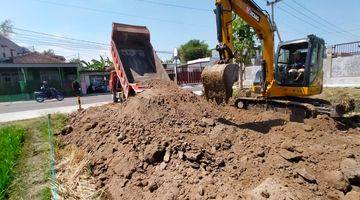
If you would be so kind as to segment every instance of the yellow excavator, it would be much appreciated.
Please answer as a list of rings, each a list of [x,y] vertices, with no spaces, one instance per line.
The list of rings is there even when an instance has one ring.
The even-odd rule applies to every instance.
[[[233,93],[232,87],[238,76],[239,65],[233,63],[234,53],[234,46],[232,24],[234,13],[240,17],[256,31],[258,37],[262,42],[263,52],[262,65],[256,76],[252,90],[256,97],[241,97],[235,100],[235,105],[239,108],[246,108],[261,105],[266,107],[285,108],[294,111],[302,113],[303,117],[315,116],[318,114],[328,114],[334,117],[338,117],[344,114],[348,110],[346,106],[341,105],[333,106],[328,102],[320,99],[308,98],[308,96],[316,95],[322,93],[323,85],[323,61],[325,54],[325,44],[324,40],[314,35],[307,36],[307,38],[285,42],[280,42],[275,56],[274,47],[274,40],[275,24],[271,21],[267,12],[263,10],[252,0],[216,0],[216,10],[217,36],[219,43],[216,48],[220,55],[220,59],[215,65],[205,68],[201,76],[204,88],[204,92],[207,99],[212,99],[219,103],[229,100]]]

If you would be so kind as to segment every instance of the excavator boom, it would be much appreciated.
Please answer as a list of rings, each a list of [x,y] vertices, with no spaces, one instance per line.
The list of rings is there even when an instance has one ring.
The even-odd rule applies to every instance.
[[[219,45],[216,47],[220,55],[220,60],[217,65],[212,66],[205,69],[202,74],[202,80],[207,99],[214,99],[219,103],[223,101],[227,101],[231,96],[233,83],[237,80],[237,77],[239,66],[232,63],[234,48],[232,23],[233,19],[233,12],[240,17],[254,29],[259,37],[263,42],[263,71],[266,75],[262,77],[267,77],[264,83],[264,91],[266,91],[266,86],[273,80],[269,77],[273,77],[274,35],[272,25],[267,14],[261,10],[261,9],[256,3],[251,0],[217,0],[216,3],[216,11],[215,9],[216,16],[218,39]]]

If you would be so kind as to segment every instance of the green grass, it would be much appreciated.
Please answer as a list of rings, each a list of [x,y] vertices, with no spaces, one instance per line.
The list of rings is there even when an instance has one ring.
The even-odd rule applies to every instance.
[[[49,159],[50,148],[48,134],[48,125],[46,116],[41,118],[12,122],[10,126],[0,125],[0,127],[11,127],[15,129],[23,130],[25,134],[22,139],[24,140],[22,149],[16,156],[17,160],[13,166],[12,171],[12,180],[6,192],[6,199],[12,200],[23,199],[39,199],[44,200],[52,198],[51,188],[51,184],[50,157]],[[55,114],[51,116],[53,133],[57,133],[66,125],[67,119],[65,115]],[[53,137],[55,152],[57,148],[57,142],[56,137]],[[4,148],[0,145],[0,154]],[[0,157],[0,164],[2,159]]]
[[[355,108],[354,112],[357,114],[360,114],[360,89],[358,88],[324,88],[323,92],[319,97],[327,100],[334,104],[341,102],[341,100],[345,98],[349,98],[354,99],[355,103]]]
[[[18,158],[18,157],[21,152],[23,144],[26,131],[24,128],[20,128],[15,126],[6,126],[1,128],[0,129],[0,199],[5,199],[6,195],[7,188],[8,188],[14,176],[14,167]]]
[[[52,193],[50,187],[46,187],[42,189],[39,194],[39,198],[42,200],[51,200],[52,198]]]

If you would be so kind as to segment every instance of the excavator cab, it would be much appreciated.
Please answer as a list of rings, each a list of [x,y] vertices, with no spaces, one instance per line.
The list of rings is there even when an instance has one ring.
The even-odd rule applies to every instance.
[[[322,90],[323,66],[323,61],[325,49],[325,45],[324,40],[314,35],[310,35],[304,39],[296,40],[285,42],[280,43],[278,47],[277,53],[275,57],[274,78],[278,86],[295,87],[307,87],[318,88],[320,94]],[[315,95],[314,93],[309,95]]]
[[[324,40],[314,35],[309,35],[307,38],[289,41],[280,43],[276,52],[274,64],[274,73],[275,87],[281,90],[281,88],[291,89],[308,88],[308,90],[302,90],[301,94],[292,95],[290,94],[285,94],[288,96],[310,96],[319,94],[322,92],[323,84],[323,61],[325,53],[325,44]],[[252,90],[253,93],[257,94],[261,94],[264,89],[263,84],[265,81],[264,69],[260,69],[256,74]],[[281,97],[285,95],[277,95]]]

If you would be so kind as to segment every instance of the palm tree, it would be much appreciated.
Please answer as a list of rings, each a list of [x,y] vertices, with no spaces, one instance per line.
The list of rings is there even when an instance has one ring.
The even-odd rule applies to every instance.
[[[113,64],[113,62],[107,57],[105,60],[104,57],[100,56],[100,60],[92,59],[90,62],[82,61],[81,62],[86,70],[97,71],[106,71],[106,69],[111,67]]]
[[[100,56],[100,60],[93,59],[89,62],[87,62],[83,60],[81,62],[83,65],[83,69],[85,69],[91,71],[102,71],[103,73],[103,80],[106,81],[105,71],[111,67],[112,67],[113,63],[108,57],[105,60],[104,57]]]

